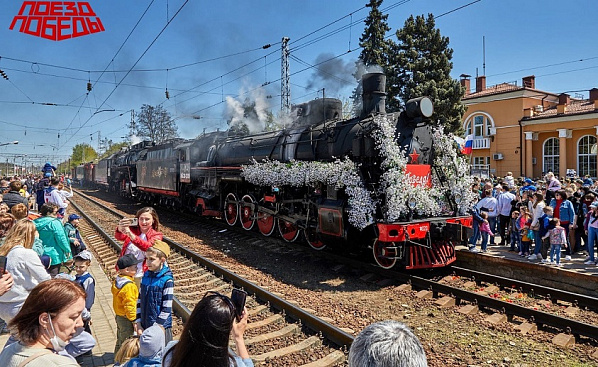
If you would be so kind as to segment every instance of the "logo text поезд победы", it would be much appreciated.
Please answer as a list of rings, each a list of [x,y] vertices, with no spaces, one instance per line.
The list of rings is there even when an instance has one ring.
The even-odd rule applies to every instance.
[[[20,32],[31,35],[40,37],[51,40],[58,41],[73,38],[104,31],[104,27],[99,17],[97,16],[88,2],[64,1],[24,1],[18,13],[14,18],[10,26],[11,31],[18,24]]]

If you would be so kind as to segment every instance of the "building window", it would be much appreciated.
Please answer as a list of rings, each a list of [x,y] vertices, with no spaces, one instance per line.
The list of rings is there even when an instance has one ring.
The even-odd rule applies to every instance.
[[[466,135],[473,134],[475,138],[482,138],[490,135],[490,128],[492,127],[492,123],[487,116],[483,115],[475,115],[470,119],[466,126]]]
[[[549,138],[544,142],[543,151],[543,173],[552,172],[558,176],[559,168],[559,140],[556,138]]]
[[[590,175],[592,177],[597,177],[597,173],[596,169],[597,165],[597,155],[598,151],[597,146],[597,140],[595,136],[590,135],[586,135],[581,138],[578,143],[578,167],[577,171],[579,176],[582,177],[586,175]]]

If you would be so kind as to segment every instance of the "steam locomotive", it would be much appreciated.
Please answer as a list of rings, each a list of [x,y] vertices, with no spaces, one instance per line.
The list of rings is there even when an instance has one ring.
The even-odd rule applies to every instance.
[[[195,212],[199,215],[222,218],[230,226],[239,225],[246,230],[256,230],[265,236],[277,234],[288,243],[303,237],[311,248],[321,250],[328,246],[350,251],[354,249],[372,251],[375,262],[383,268],[399,267],[409,269],[442,267],[456,261],[455,244],[465,240],[471,227],[471,218],[466,212],[465,194],[470,187],[457,188],[461,193],[448,190],[450,178],[444,170],[453,163],[439,163],[437,147],[435,131],[429,122],[433,109],[431,99],[423,97],[408,101],[401,112],[385,113],[385,75],[378,73],[365,74],[363,81],[362,115],[351,119],[342,119],[342,101],[330,98],[322,98],[293,106],[291,113],[293,124],[282,130],[251,134],[228,131],[206,133],[193,140],[176,139],[157,146],[147,142],[134,145],[85,169],[92,182],[107,189],[151,204]]]

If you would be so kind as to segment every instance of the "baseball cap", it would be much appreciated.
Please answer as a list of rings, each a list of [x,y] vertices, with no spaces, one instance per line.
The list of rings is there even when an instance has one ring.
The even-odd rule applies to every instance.
[[[79,215],[75,214],[71,214],[70,216],[69,214],[68,220],[69,222],[74,220],[82,218]]]
[[[525,183],[530,184],[534,183],[533,182],[530,178],[526,178],[525,181]]]
[[[594,208],[598,207],[598,202],[596,201],[594,201],[591,205],[590,203],[590,207],[594,207]]]
[[[139,263],[143,261],[144,260],[139,260],[132,254],[127,254],[118,259],[117,264],[117,268],[120,269],[124,269],[133,265],[137,265]]]
[[[92,259],[92,254],[87,250],[83,250],[74,257],[76,259],[78,258],[83,260],[87,260],[91,261]]]

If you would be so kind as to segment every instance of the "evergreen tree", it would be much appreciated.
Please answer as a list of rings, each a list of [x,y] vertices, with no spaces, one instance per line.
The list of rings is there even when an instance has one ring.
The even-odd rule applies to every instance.
[[[434,114],[431,119],[445,127],[445,131],[454,132],[462,131],[461,120],[466,108],[460,102],[465,93],[458,80],[451,79],[450,75],[453,65],[451,61],[453,52],[449,45],[449,38],[441,36],[440,31],[436,29],[433,15],[429,14],[426,20],[423,15],[415,18],[411,15],[406,21],[404,27],[396,32],[398,42],[394,46],[389,60],[393,70],[387,74],[388,95],[387,102],[390,111],[398,109],[407,100],[421,96],[429,96],[434,104]]]
[[[178,136],[176,123],[172,119],[170,114],[160,105],[156,106],[152,106],[144,104],[141,108],[141,112],[136,115],[136,121],[131,126],[137,136],[141,138],[146,138],[158,144],[160,144],[170,139],[176,138]]]
[[[360,111],[362,106],[361,93],[362,95],[361,76],[367,72],[369,67],[374,66],[380,66],[385,73],[388,63],[388,56],[393,45],[392,40],[385,38],[386,33],[391,29],[387,23],[388,14],[383,14],[379,9],[383,0],[369,0],[371,1],[365,6],[371,8],[370,12],[365,20],[365,29],[360,39],[359,45],[362,49],[358,60],[356,64],[356,71],[354,75],[357,81],[357,87],[355,88],[351,97],[353,108],[353,112],[356,116]]]

